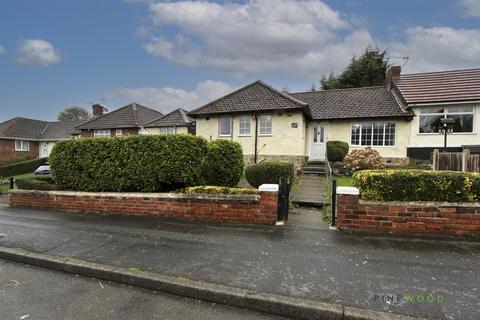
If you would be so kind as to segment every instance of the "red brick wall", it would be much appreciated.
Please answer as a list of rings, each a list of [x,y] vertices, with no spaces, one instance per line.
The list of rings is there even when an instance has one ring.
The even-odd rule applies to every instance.
[[[411,233],[423,233],[466,236],[467,235],[480,235],[480,204],[460,204],[413,202],[378,202],[360,201],[358,195],[337,195],[337,203],[338,229],[357,230],[376,232]]]
[[[278,197],[276,192],[261,192],[260,196],[251,195],[241,196],[222,196],[159,194],[100,193],[50,191],[16,191],[10,194],[9,202],[11,207],[23,207],[56,210],[71,212],[86,212],[133,215],[144,215],[185,219],[201,221],[234,222],[253,224],[275,224],[277,217],[277,209]]]
[[[15,151],[15,140],[4,139],[0,139],[0,161],[7,160],[14,158],[21,157],[25,157],[29,156],[37,158],[39,157],[39,142],[33,141],[29,141],[29,151]]]

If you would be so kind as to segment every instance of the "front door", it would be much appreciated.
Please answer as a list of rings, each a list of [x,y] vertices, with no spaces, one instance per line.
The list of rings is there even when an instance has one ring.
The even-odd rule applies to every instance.
[[[44,142],[40,143],[40,158],[48,157],[49,155],[49,151],[48,153],[49,147],[49,143],[47,142]]]
[[[322,125],[313,125],[311,128],[311,142],[310,155],[309,160],[325,160],[326,148],[327,134],[327,130],[326,126]]]

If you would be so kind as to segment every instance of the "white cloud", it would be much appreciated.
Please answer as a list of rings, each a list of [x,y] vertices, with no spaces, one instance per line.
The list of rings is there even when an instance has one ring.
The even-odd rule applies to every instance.
[[[200,65],[213,66],[235,73],[257,73],[263,71],[293,73],[310,76],[317,79],[325,72],[340,71],[355,54],[360,54],[373,40],[368,31],[361,29],[353,30],[350,22],[320,0],[251,0],[242,4],[230,2],[223,3],[190,1],[150,3],[150,9],[152,20],[152,31],[157,33],[143,46],[148,53],[180,64],[196,66]],[[163,31],[166,26],[174,26],[179,30],[173,37],[167,37]]]
[[[109,98],[113,98],[120,99],[127,103],[132,102],[137,102],[146,106],[155,108],[161,112],[166,113],[180,107],[188,109],[196,107],[213,100],[232,91],[232,87],[228,84],[220,81],[207,80],[199,83],[195,89],[191,91],[187,91],[183,89],[168,87],[163,87],[157,88],[153,87],[133,88],[120,88],[108,94]]]
[[[407,39],[403,42],[398,42],[389,44],[389,51],[392,56],[410,56],[409,61],[405,67],[405,71],[412,72],[437,71],[452,69],[470,68],[479,67],[480,47],[480,29],[455,29],[448,27],[442,27],[426,28],[418,26],[406,30]]]
[[[18,49],[18,53],[19,55],[17,61],[22,64],[31,65],[35,65],[46,66],[60,62],[62,58],[59,52],[55,49],[51,43],[45,40],[39,39],[27,39],[20,42]]]
[[[6,54],[7,52],[7,50],[2,46],[0,46],[0,56]]]
[[[461,3],[462,8],[465,15],[471,17],[480,17],[480,0],[462,0]]]

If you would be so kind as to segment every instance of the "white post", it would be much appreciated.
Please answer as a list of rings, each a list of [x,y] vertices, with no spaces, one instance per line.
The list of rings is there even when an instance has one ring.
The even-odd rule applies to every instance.
[[[467,172],[467,163],[470,156],[470,150],[468,149],[464,149],[462,152],[462,172]]]
[[[439,151],[438,149],[434,149],[432,156],[432,170],[438,170]]]

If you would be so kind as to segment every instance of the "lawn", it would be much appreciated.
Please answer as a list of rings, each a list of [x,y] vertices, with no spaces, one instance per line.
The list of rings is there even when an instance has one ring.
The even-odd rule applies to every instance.
[[[333,178],[336,179],[337,183],[337,186],[352,186],[352,177],[342,176],[338,177]]]

